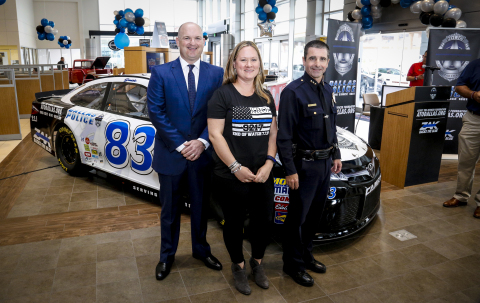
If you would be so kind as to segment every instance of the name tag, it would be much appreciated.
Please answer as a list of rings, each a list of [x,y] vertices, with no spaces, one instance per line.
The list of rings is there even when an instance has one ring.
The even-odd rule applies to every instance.
[[[317,106],[316,102],[315,104],[308,104],[308,108],[309,107]]]

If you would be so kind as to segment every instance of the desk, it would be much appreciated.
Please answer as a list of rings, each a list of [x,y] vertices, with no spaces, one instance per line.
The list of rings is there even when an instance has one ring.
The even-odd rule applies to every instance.
[[[374,149],[380,150],[381,146],[383,127],[385,108],[383,107],[375,107],[371,106],[370,109],[370,120],[368,140],[369,145]]]

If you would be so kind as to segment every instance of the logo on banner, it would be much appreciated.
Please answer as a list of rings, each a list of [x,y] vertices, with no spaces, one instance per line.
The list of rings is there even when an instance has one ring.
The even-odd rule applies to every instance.
[[[429,122],[422,122],[422,126],[420,127],[419,134],[430,133],[434,133],[438,132],[437,124],[441,121],[434,121],[436,122],[431,121]]]
[[[454,130],[446,130],[445,136],[445,140],[447,140],[452,141],[454,138],[455,137],[451,134],[456,131]]]
[[[352,68],[354,62],[355,54],[351,53],[334,53],[333,55],[335,64],[335,68],[338,73],[342,76],[349,72]],[[346,24],[342,24],[337,31],[335,41],[355,42],[354,40],[354,36],[352,28]]]
[[[431,99],[435,99],[437,92],[437,91],[435,87],[434,86],[431,90],[431,91],[430,95]]]
[[[469,63],[469,61],[453,60],[435,60],[436,64],[440,69],[438,73],[442,78],[450,82],[458,79],[462,72]],[[458,33],[457,33],[446,36],[442,41],[438,49],[457,50],[470,50],[469,42],[466,37]]]

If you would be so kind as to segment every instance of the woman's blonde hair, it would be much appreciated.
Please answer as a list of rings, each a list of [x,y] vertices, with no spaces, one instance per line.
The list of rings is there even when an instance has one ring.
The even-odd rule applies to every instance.
[[[255,43],[250,41],[243,41],[236,45],[229,57],[225,70],[223,80],[223,85],[231,83],[235,83],[237,80],[237,75],[235,70],[233,64],[237,57],[239,52],[242,48],[250,46],[250,47],[254,48],[257,53],[259,60],[260,65],[259,68],[259,72],[256,76],[254,80],[255,92],[258,96],[266,100],[269,105],[271,101],[268,95],[263,88],[263,84],[265,80],[265,77],[263,67],[263,63],[261,57],[260,52]]]

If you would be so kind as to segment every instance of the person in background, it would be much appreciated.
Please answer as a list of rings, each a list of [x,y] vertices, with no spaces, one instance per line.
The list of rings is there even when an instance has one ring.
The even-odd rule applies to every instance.
[[[187,180],[190,197],[192,250],[194,258],[201,260],[208,267],[215,270],[222,270],[222,265],[211,253],[210,245],[206,241],[208,204],[209,198],[208,186],[211,176],[211,152],[207,124],[207,103],[216,89],[222,85],[223,69],[204,62],[200,60],[204,45],[201,28],[197,24],[189,22],[180,26],[177,39],[180,54],[179,58],[171,62],[153,67],[147,93],[148,108],[150,120],[156,129],[153,162],[153,169],[158,173],[160,185],[160,202],[162,207],[160,219],[161,229],[161,243],[160,260],[156,268],[156,280],[163,280],[169,275],[179,243],[181,202],[180,184],[183,179]]]
[[[410,83],[410,87],[417,86],[423,86],[424,80],[424,76],[425,70],[423,66],[426,65],[427,54],[426,50],[422,57],[422,62],[414,63],[410,68],[408,72],[406,80],[411,82]]]
[[[243,236],[244,222],[248,212],[250,221],[250,240],[253,254],[249,262],[255,282],[260,287],[266,289],[270,286],[265,274],[262,260],[268,243],[273,220],[274,184],[271,170],[275,163],[277,126],[275,104],[270,93],[261,87],[265,80],[260,53],[254,42],[243,41],[236,46],[230,56],[224,74],[223,86],[214,93],[208,104],[208,124],[210,139],[214,148],[214,183],[216,187],[216,200],[220,201],[225,220],[223,237],[232,262],[232,270],[236,289],[241,293],[247,295],[252,292],[248,282],[243,252]]]
[[[471,194],[476,164],[480,158],[480,59],[476,59],[468,64],[457,81],[455,91],[463,97],[467,98],[467,111],[462,119],[463,125],[458,138],[458,166],[457,187],[455,193],[451,199],[443,203],[443,206],[449,208],[461,206],[466,206]],[[475,196],[476,208],[473,215],[475,218],[480,219],[480,189]]]
[[[63,64],[65,64],[64,61],[65,61],[64,57],[62,57],[59,59],[61,60],[56,63],[60,65],[57,65],[57,69],[59,70],[63,70]]]
[[[336,134],[336,122],[337,110],[332,88],[323,78],[329,62],[329,49],[327,44],[318,40],[314,40],[307,43],[304,50],[303,64],[305,68],[304,76],[293,81],[283,90],[280,99],[277,144],[280,157],[286,172],[286,182],[290,189],[290,200],[284,226],[283,253],[283,271],[289,275],[297,283],[303,286],[314,286],[314,279],[305,271],[308,269],[317,273],[326,273],[326,266],[315,259],[312,254],[313,244],[313,237],[318,230],[319,224],[318,218],[321,218],[326,204],[331,172],[340,173],[342,165],[341,157]]]

